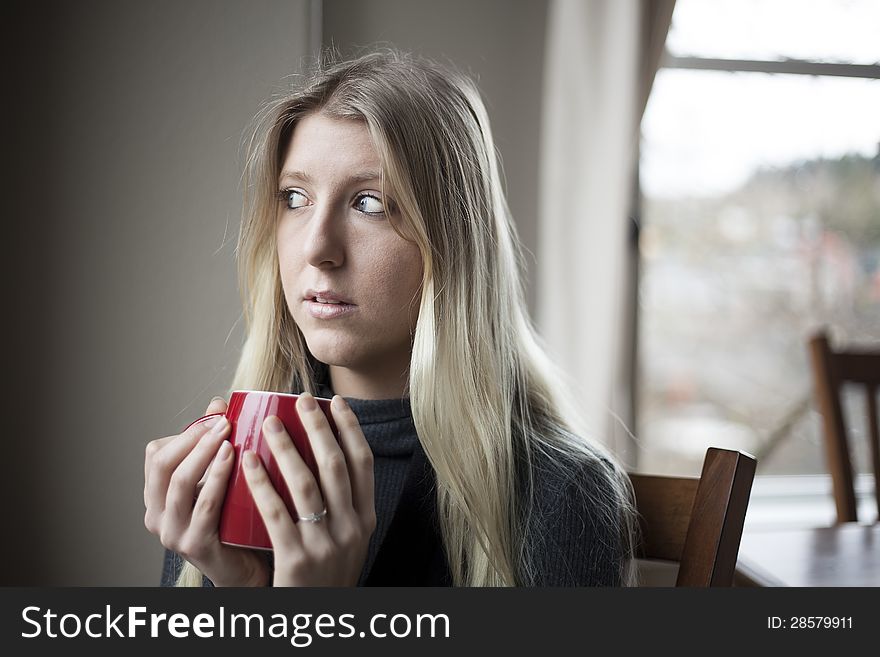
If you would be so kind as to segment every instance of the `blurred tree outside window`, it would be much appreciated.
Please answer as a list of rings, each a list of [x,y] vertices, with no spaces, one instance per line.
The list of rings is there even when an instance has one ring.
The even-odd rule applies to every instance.
[[[645,471],[696,475],[707,445],[744,449],[759,457],[759,475],[804,475],[826,473],[820,419],[814,406],[807,340],[813,330],[829,326],[833,339],[851,345],[880,343],[880,78],[880,3],[837,0],[811,2],[740,0],[736,2],[678,0],[667,44],[667,66],[659,70],[643,121],[640,168],[641,204],[638,364],[638,468]],[[857,470],[867,470],[864,398],[846,395],[849,424],[865,451],[854,455]],[[765,60],[769,71],[795,60],[821,74],[766,73],[754,64]],[[748,71],[737,70],[737,60],[748,60]]]

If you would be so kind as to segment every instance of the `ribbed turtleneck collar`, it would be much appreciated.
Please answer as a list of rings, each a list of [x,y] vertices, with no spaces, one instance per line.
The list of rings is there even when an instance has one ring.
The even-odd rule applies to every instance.
[[[414,425],[409,398],[372,400],[344,397],[357,417],[369,445],[375,457],[405,457],[411,455],[418,439]],[[334,394],[328,385],[319,385],[317,392],[320,397],[332,398]]]
[[[357,416],[362,426],[371,425],[379,425],[402,420],[412,420],[410,401],[409,398],[397,399],[370,400],[345,397],[345,399]]]

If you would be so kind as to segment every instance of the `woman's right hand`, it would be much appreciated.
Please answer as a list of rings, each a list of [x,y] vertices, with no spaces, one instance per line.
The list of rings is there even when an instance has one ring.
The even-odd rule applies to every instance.
[[[230,425],[223,416],[194,424],[181,434],[150,441],[146,448],[144,500],[146,508],[145,525],[150,532],[158,536],[163,546],[175,552],[195,566],[217,586],[265,586],[270,582],[271,572],[266,558],[256,551],[224,545],[219,540],[220,513],[233,463],[231,444],[226,439]],[[226,412],[225,400],[217,398],[208,407],[206,414]]]

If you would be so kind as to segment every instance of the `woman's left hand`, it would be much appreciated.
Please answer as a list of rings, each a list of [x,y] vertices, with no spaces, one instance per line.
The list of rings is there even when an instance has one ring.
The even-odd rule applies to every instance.
[[[244,454],[244,472],[253,497],[269,534],[274,550],[274,586],[355,586],[365,562],[369,540],[376,527],[374,496],[373,456],[356,416],[341,396],[332,399],[331,410],[341,438],[337,441],[322,410],[311,395],[303,393],[297,401],[296,408],[310,441],[319,468],[320,486],[298,452],[280,420],[275,415],[265,419],[263,431],[300,516],[320,515],[325,508],[327,513],[318,521],[301,520],[295,522],[280,496],[273,486],[259,458],[252,451]]]

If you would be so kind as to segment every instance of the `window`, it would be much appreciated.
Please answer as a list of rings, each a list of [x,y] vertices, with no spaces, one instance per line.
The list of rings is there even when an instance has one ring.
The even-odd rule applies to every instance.
[[[814,409],[807,346],[808,335],[819,326],[829,326],[833,336],[852,344],[880,342],[880,39],[880,2],[828,0],[807,3],[781,0],[677,1],[663,66],[658,72],[642,125],[640,180],[642,190],[641,273],[639,293],[638,468],[645,471],[695,475],[708,445],[745,449],[759,457],[758,475],[818,475],[826,472],[819,417]],[[849,399],[852,430],[865,435],[863,399]],[[867,455],[855,454],[856,470],[866,469]]]

